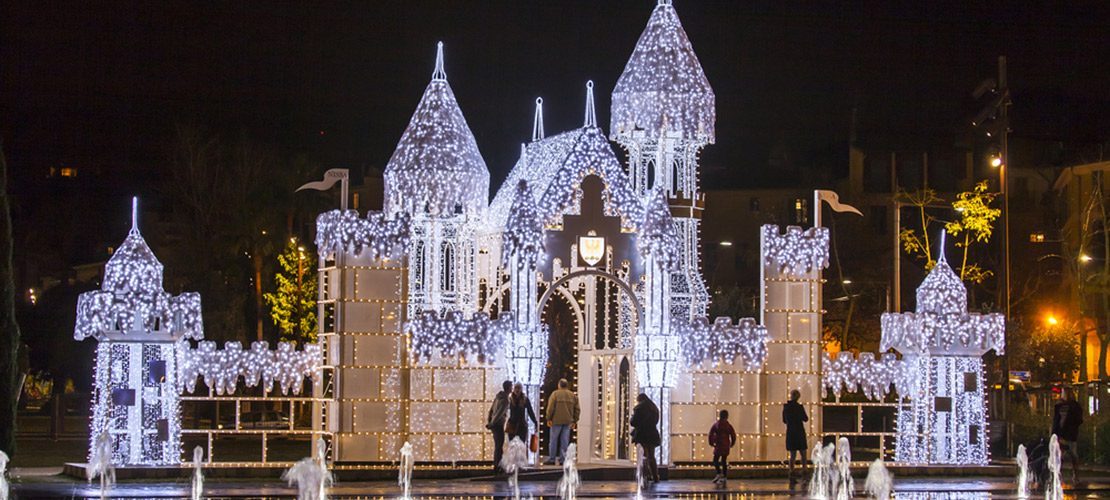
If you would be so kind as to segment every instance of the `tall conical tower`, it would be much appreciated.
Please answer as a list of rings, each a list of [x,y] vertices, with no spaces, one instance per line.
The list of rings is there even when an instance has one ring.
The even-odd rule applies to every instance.
[[[659,0],[613,92],[611,115],[611,137],[627,150],[629,161],[628,169],[634,188],[642,197],[658,189],[666,195],[683,247],[682,261],[671,279],[671,306],[674,317],[694,317],[705,313],[709,297],[699,271],[699,224],[705,198],[698,190],[698,155],[702,147],[715,141],[715,96],[670,0]]]
[[[412,218],[411,244],[408,253],[409,277],[409,317],[414,318],[420,311],[431,310],[442,312],[450,309],[473,313],[477,306],[475,270],[475,229],[488,207],[489,172],[446,77],[443,65],[443,46],[440,42],[432,79],[424,93],[384,172],[385,212],[390,217],[407,212]]]

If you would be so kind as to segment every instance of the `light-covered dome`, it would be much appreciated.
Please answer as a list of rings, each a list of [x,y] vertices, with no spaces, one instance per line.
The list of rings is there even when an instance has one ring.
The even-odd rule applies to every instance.
[[[447,215],[461,212],[471,214],[484,211],[488,200],[489,172],[443,71],[442,42],[438,47],[436,64],[432,79],[425,91],[384,172],[385,212],[390,215],[402,212]]]
[[[967,293],[966,288],[960,279],[946,262],[942,248],[940,258],[916,291],[917,305],[916,309],[918,313],[926,312],[940,314],[958,314],[967,312]]]
[[[133,293],[151,295],[163,292],[163,274],[164,268],[147,244],[137,228],[133,226],[125,239],[105,265],[104,279],[101,290],[118,294]]]
[[[615,140],[627,139],[637,129],[647,130],[651,136],[664,128],[681,131],[685,137],[710,143],[715,141],[715,96],[674,8],[669,0],[660,0],[653,12],[613,92],[612,98],[610,135]]]

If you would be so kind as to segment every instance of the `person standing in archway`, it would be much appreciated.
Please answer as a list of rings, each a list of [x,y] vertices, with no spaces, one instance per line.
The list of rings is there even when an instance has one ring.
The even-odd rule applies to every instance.
[[[632,442],[638,444],[642,447],[644,455],[644,466],[643,475],[645,482],[660,482],[655,454],[656,449],[661,443],[661,437],[658,427],[660,416],[659,408],[655,404],[646,394],[640,393],[637,398],[637,403],[633,410],[630,424],[632,428]]]
[[[549,443],[549,458],[546,463],[553,464],[558,460],[560,464],[564,462],[566,450],[569,445],[571,431],[578,421],[580,416],[579,400],[576,394],[570,390],[568,381],[564,378],[558,381],[558,389],[549,396],[545,411],[545,419],[550,430]]]
[[[786,436],[785,443],[788,454],[789,472],[789,478],[792,482],[795,478],[794,471],[796,453],[800,459],[802,468],[804,473],[807,445],[804,424],[809,419],[803,406],[798,402],[801,396],[800,392],[796,389],[791,392],[790,399],[783,407],[782,420],[786,427]]]
[[[524,393],[522,384],[518,382],[513,387],[508,399],[508,417],[505,427],[505,432],[510,441],[514,438],[518,438],[528,447],[530,434],[525,415],[531,420],[534,426],[538,427],[538,421],[535,414],[529,399]]]
[[[505,438],[505,430],[509,401],[509,395],[512,389],[512,382],[506,379],[502,384],[503,390],[496,395],[488,413],[486,428],[490,430],[493,435],[494,445],[494,451],[493,464],[495,474],[500,473],[500,464],[503,454]]]

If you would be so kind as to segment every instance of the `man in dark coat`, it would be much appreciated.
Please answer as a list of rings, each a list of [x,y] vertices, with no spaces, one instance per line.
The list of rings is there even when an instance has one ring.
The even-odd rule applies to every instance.
[[[790,400],[783,406],[782,419],[786,427],[786,437],[785,442],[789,458],[789,476],[791,480],[795,478],[794,474],[795,454],[800,458],[804,475],[805,461],[805,454],[807,450],[806,436],[804,423],[808,421],[808,417],[804,408],[798,401],[801,393],[796,389],[791,392]]]
[[[493,435],[494,443],[494,473],[497,474],[500,470],[500,463],[502,458],[505,438],[505,424],[507,416],[508,404],[508,397],[512,389],[512,382],[508,380],[503,382],[503,390],[496,395],[488,413],[487,422],[486,427],[490,430]]]
[[[637,403],[633,410],[630,424],[632,428],[632,442],[641,446],[644,454],[644,465],[643,476],[645,482],[660,482],[655,454],[656,448],[661,445],[661,436],[658,429],[658,424],[660,417],[659,409],[646,394],[641,393],[637,398]]]
[[[1062,452],[1070,456],[1072,464],[1072,481],[1075,482],[1078,465],[1077,443],[1079,428],[1083,421],[1083,408],[1073,399],[1071,387],[1063,387],[1060,400],[1055,404],[1054,408],[1051,433],[1056,435]]]

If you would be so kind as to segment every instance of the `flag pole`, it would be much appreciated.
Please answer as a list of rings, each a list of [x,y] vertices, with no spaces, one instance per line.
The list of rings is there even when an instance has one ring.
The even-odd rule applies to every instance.
[[[817,228],[821,227],[822,222],[821,219],[822,210],[821,203],[820,190],[814,190],[813,204],[814,212],[814,227]]]

